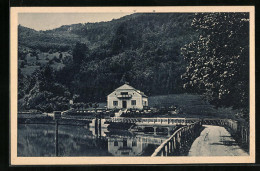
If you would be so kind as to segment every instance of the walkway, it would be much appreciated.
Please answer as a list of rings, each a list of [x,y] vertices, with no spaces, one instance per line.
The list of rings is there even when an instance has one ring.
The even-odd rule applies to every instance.
[[[205,128],[201,133],[199,137],[194,141],[192,145],[188,155],[191,156],[240,156],[249,155],[239,147],[231,136],[229,132],[223,127],[217,126],[207,125],[203,125]]]

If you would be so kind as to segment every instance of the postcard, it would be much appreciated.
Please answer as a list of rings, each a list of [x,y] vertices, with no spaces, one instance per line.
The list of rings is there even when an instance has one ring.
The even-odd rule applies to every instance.
[[[145,164],[212,164],[255,163],[255,6],[187,6],[185,7],[11,7],[10,18],[10,126],[10,165],[54,165]]]

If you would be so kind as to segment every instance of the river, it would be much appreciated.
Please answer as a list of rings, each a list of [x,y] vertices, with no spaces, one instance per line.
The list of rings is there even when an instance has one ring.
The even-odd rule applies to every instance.
[[[93,128],[89,128],[85,126],[59,125],[58,128],[58,133],[56,133],[56,129],[54,124],[18,124],[18,148],[17,155],[23,157],[29,157],[44,156],[48,157],[55,156],[150,156],[159,145],[165,140],[169,137],[169,134],[162,133],[158,135],[152,133],[136,132],[131,132],[124,130],[113,130],[101,129],[101,131],[98,131]]]

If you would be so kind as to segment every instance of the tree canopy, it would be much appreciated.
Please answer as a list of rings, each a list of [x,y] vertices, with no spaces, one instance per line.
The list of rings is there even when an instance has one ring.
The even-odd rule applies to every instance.
[[[204,96],[209,102],[217,107],[232,107],[235,109],[241,109],[248,112],[249,104],[249,13],[199,13],[195,15],[191,26],[194,27],[199,34],[199,39],[190,43],[185,45],[182,49],[182,53],[187,63],[186,72],[181,76],[184,81],[184,88],[194,92],[198,92],[204,94]]]
[[[78,42],[77,42],[73,50],[73,60],[75,64],[80,64],[86,57],[88,50],[87,46],[86,45],[86,44]]]
[[[38,31],[18,26],[18,40],[19,78],[19,98],[25,106],[29,102],[31,108],[52,108],[57,110],[60,104],[54,105],[53,101],[62,97],[67,101],[75,95],[80,96],[73,100],[79,102],[102,102],[106,100],[106,96],[127,80],[134,87],[143,91],[149,96],[155,95],[196,92],[204,95],[208,101],[217,106],[231,106],[237,108],[248,108],[248,62],[248,44],[248,13],[209,13],[205,14],[181,13],[165,13],[143,14],[139,13],[127,16],[107,22],[66,25],[56,29],[45,31]],[[71,95],[65,97],[65,92]],[[38,103],[31,103],[34,99]],[[41,72],[35,73],[38,68]],[[46,64],[50,66],[45,68]]]

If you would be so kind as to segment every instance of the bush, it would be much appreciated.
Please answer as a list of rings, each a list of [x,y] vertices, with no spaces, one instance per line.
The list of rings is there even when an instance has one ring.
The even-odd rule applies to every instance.
[[[20,68],[25,68],[25,62],[23,60],[20,65]]]

